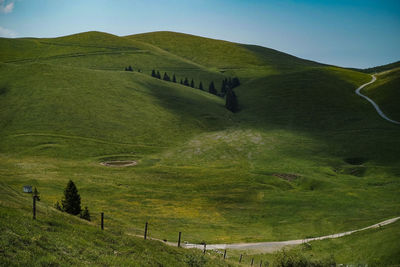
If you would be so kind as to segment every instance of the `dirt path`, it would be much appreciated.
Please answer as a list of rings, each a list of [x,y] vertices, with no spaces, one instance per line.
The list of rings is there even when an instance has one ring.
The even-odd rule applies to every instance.
[[[395,218],[389,219],[367,227],[350,231],[335,234],[319,237],[304,239],[292,240],[286,241],[268,242],[246,243],[224,244],[210,244],[206,246],[206,250],[223,249],[250,250],[256,250],[261,253],[274,252],[279,250],[286,246],[291,245],[297,245],[313,241],[328,239],[332,239],[350,235],[357,232],[381,227],[395,222],[400,219],[400,217]],[[200,244],[182,244],[183,247],[187,248],[191,248],[204,249],[204,245]],[[169,245],[174,244],[176,247],[176,243],[169,243]]]
[[[373,100],[368,97],[364,95],[360,92],[363,88],[375,82],[377,79],[375,75],[372,75],[372,80],[369,82],[362,85],[358,88],[355,90],[356,94],[364,98],[372,104],[376,110],[379,115],[384,119],[392,123],[400,125],[400,122],[393,120],[387,117],[382,111],[379,107]]]

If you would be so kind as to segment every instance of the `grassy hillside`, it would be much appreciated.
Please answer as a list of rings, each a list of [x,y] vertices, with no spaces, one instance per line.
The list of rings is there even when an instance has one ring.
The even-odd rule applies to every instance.
[[[0,69],[2,76],[2,84],[3,92],[0,96],[1,106],[1,135],[8,140],[2,139],[4,148],[11,146],[11,150],[16,151],[16,146],[38,134],[73,136],[78,137],[85,142],[85,138],[103,141],[107,145],[119,145],[120,149],[131,152],[155,148],[159,149],[174,144],[196,133],[211,129],[218,130],[229,124],[231,114],[224,108],[222,99],[199,90],[160,81],[140,73],[119,71],[111,72],[34,63],[19,65],[1,64]],[[45,155],[59,155],[64,156],[70,154],[69,148],[52,144],[44,146],[40,143],[27,148],[34,154],[46,149]],[[99,152],[92,148],[84,151],[75,151],[71,154],[98,155]]]
[[[37,208],[37,221],[32,220],[30,197],[12,189],[7,185],[1,182],[0,191],[0,229],[2,233],[0,237],[0,266],[86,266],[90,265],[115,266],[227,266],[223,261],[208,253],[204,257],[201,251],[181,249],[167,246],[158,241],[144,240],[140,238],[125,235],[117,229],[106,229],[102,231],[97,224],[88,222],[60,212],[39,202]]]
[[[363,89],[363,93],[375,101],[380,107],[385,114],[390,118],[394,120],[400,121],[400,108],[398,104],[398,100],[400,99],[400,67],[390,71],[383,72],[377,75],[377,81],[373,84]]]
[[[293,56],[271,49],[258,46],[240,44],[224,41],[211,39],[190,35],[172,32],[155,32],[126,36],[130,40],[135,40],[145,42],[154,45],[174,54],[212,69],[216,69],[223,73],[227,73],[245,78],[252,78],[255,76],[260,76],[303,68],[310,66],[321,66],[318,63],[297,58]]]
[[[182,230],[185,242],[226,242],[284,240],[335,233],[369,225],[400,214],[399,195],[400,162],[398,156],[400,144],[400,128],[381,119],[370,104],[353,92],[358,86],[370,80],[370,76],[365,73],[327,66],[293,57],[270,49],[166,32],[120,37],[98,32],[90,32],[65,37],[49,39],[0,39],[0,175],[3,185],[19,192],[23,185],[30,184],[38,187],[43,196],[42,205],[48,207],[61,198],[66,183],[71,179],[77,184],[83,202],[95,215],[93,224],[99,224],[99,213],[105,211],[109,230],[133,235],[142,233],[144,222],[149,221],[150,236],[175,242],[178,232]],[[223,99],[199,90],[149,77],[152,69],[203,82],[215,81],[218,89],[222,78],[238,75],[243,84],[236,88],[241,111],[235,115],[225,109]],[[116,168],[101,166],[100,162],[117,159],[135,160],[138,164],[134,167]],[[135,72],[122,71],[128,65],[133,65]],[[5,224],[13,224],[10,215]],[[12,201],[6,198],[5,206]]]
[[[242,264],[250,263],[253,257],[255,262],[259,263],[261,259],[264,263],[268,262],[274,266],[285,253],[287,258],[306,259],[310,262],[319,263],[327,263],[330,261],[336,262],[336,264],[359,265],[378,266],[397,266],[400,260],[399,255],[400,248],[398,243],[400,222],[378,228],[355,233],[351,235],[336,239],[329,239],[321,241],[315,241],[297,246],[293,247],[286,247],[282,250],[278,252],[260,254],[256,251],[248,251],[228,250],[227,254],[230,262],[235,263],[242,253]],[[321,265],[324,266],[331,266],[329,265]]]

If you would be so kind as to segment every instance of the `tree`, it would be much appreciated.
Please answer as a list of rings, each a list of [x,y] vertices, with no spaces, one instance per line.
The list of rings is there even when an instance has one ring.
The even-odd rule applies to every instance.
[[[192,78],[190,86],[193,88],[195,87],[194,80]]]
[[[199,87],[200,90],[203,90],[203,87],[202,82],[200,82]]]
[[[72,180],[69,180],[67,186],[64,191],[64,198],[62,201],[62,209],[66,212],[71,214],[76,215],[80,214],[81,210],[81,199],[77,189],[75,185]]]
[[[166,72],[165,71],[163,78],[163,80],[168,81],[170,81],[170,78]]]
[[[238,77],[234,77],[232,80],[232,88],[234,88],[240,85],[240,82]]]
[[[227,89],[227,80],[226,77],[223,81],[222,79],[221,91],[221,95],[224,96],[225,96]]]
[[[125,67],[125,71],[128,71],[128,69],[129,68]]]
[[[229,88],[227,91],[226,97],[226,101],[225,105],[227,109],[234,113],[238,111],[238,103],[236,95],[233,90],[234,89]]]
[[[185,78],[184,83],[185,86],[189,86],[189,83],[187,78]]]
[[[216,95],[217,93],[216,88],[215,90],[214,82],[212,81],[209,86],[209,93]]]
[[[87,206],[86,205],[83,211],[82,209],[82,212],[80,214],[80,218],[84,219],[88,221],[91,221],[91,219],[89,211]]]
[[[133,71],[132,67],[129,65],[128,70],[129,71]]]
[[[175,84],[176,82],[176,77],[174,73],[173,75],[173,79],[172,80]]]
[[[158,70],[156,75],[158,76],[155,76],[159,79],[161,79],[161,75],[159,71]]]
[[[184,80],[180,79],[180,84],[183,85],[183,81]]]
[[[153,68],[151,76],[156,78],[157,76],[155,71]]]

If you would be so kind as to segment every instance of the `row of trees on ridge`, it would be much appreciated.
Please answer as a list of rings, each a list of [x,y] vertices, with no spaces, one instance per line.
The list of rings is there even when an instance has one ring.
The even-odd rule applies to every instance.
[[[232,78],[226,78],[222,80],[221,89],[219,93],[215,86],[214,81],[211,81],[208,87],[208,92],[215,95],[222,97],[226,97],[226,105],[225,103],[226,108],[232,112],[238,112],[238,104],[237,97],[233,89],[241,84],[238,77]],[[174,73],[172,79],[165,71],[162,77],[160,71],[153,69],[151,75],[152,77],[164,80],[165,81],[177,83],[177,79]],[[204,90],[202,81],[200,81],[198,87],[195,86],[195,82],[193,77],[189,83],[189,80],[186,76],[184,79],[180,79],[180,84],[186,86],[199,89]]]

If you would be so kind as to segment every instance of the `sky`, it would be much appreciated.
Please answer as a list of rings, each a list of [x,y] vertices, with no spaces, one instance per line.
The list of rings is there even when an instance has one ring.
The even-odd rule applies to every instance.
[[[242,43],[259,45],[271,48],[300,57],[324,63],[347,67],[365,68],[389,63],[400,60],[400,0],[235,0],[153,0],[149,1],[129,0],[0,0],[0,37],[55,37],[93,30],[106,32],[122,36],[138,33],[169,30]]]

